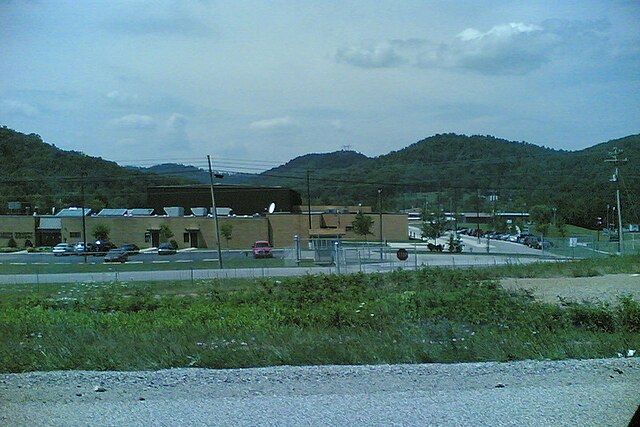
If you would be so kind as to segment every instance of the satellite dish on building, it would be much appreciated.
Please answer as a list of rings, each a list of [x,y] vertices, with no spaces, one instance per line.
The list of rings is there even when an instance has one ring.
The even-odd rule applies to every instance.
[[[273,202],[269,205],[268,209],[268,213],[271,214],[275,211],[276,206],[275,202]]]

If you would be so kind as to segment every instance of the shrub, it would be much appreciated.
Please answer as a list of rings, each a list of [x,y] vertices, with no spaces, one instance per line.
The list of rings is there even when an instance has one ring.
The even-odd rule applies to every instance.
[[[640,304],[632,299],[630,296],[621,296],[619,300],[618,314],[621,322],[621,326],[630,332],[640,332]]]
[[[611,332],[615,332],[615,318],[606,305],[581,304],[569,307],[569,315],[572,322],[575,326],[582,327],[590,331]]]
[[[16,241],[12,238],[10,238],[7,245],[11,248],[16,248],[17,246],[17,245]]]
[[[31,248],[33,247],[33,243],[29,240],[27,240],[29,239],[25,240],[24,245],[25,248]]]

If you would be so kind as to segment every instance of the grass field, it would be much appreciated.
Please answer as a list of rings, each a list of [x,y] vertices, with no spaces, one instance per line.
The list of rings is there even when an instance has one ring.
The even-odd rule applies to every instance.
[[[550,277],[564,275],[579,277],[619,272],[640,272],[640,256],[631,256],[568,263],[497,267],[468,270],[426,269],[415,272],[400,271],[384,274],[334,276],[330,275],[280,279],[183,282],[129,283],[0,286],[0,370],[7,372],[66,369],[115,370],[154,369],[183,366],[222,368],[274,365],[451,362],[613,357],[630,349],[640,349],[640,303],[624,296],[615,304],[586,303],[544,304],[535,301],[527,291],[508,291],[497,285],[499,277]]]

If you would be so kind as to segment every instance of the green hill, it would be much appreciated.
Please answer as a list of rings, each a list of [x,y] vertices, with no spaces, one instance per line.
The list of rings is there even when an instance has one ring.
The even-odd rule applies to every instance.
[[[2,164],[0,171],[0,213],[8,213],[8,202],[20,202],[41,213],[51,212],[52,207],[82,206],[82,187],[84,187],[85,206],[97,211],[105,207],[141,207],[146,203],[146,187],[150,185],[173,184],[191,182],[186,179],[162,176],[140,171],[129,170],[109,161],[72,151],[64,151],[42,141],[41,136],[34,134],[27,135],[1,126],[0,131],[0,157]]]
[[[609,181],[614,169],[613,165],[604,161],[615,146],[623,149],[630,161],[621,168],[621,192],[626,207],[625,222],[640,222],[639,209],[635,201],[640,193],[638,166],[640,162],[640,134],[614,140],[580,151],[555,150],[523,142],[515,142],[488,136],[468,136],[452,134],[442,134],[430,137],[397,151],[371,159],[354,152],[340,152],[308,155],[297,158],[280,167],[267,171],[253,180],[272,185],[287,185],[307,195],[306,173],[308,169],[311,178],[310,187],[311,198],[318,203],[376,204],[378,189],[382,189],[383,206],[387,209],[422,207],[426,202],[431,206],[438,206],[446,210],[524,211],[536,204],[550,204],[570,223],[593,228],[598,218],[606,215],[607,204],[615,205],[615,185]],[[339,162],[344,157],[349,162]]]
[[[351,151],[306,154],[258,175],[225,172],[224,184],[242,184],[290,187],[300,192],[305,200],[309,192],[313,204],[350,204],[377,205],[379,188],[384,210],[429,206],[429,210],[438,208],[457,211],[526,211],[535,204],[549,204],[570,224],[594,228],[598,217],[606,218],[608,205],[614,207],[616,183],[609,182],[616,166],[606,161],[614,147],[622,149],[629,161],[620,167],[620,185],[623,204],[624,223],[640,223],[640,207],[637,202],[640,191],[640,135],[633,135],[599,144],[580,151],[556,150],[527,143],[510,141],[489,136],[469,136],[439,133],[396,151],[373,158]],[[102,207],[128,207],[145,206],[146,186],[194,182],[209,183],[208,172],[193,166],[174,164],[163,164],[148,168],[123,168],[112,162],[75,152],[67,152],[45,143],[35,134],[27,135],[2,127],[0,131],[0,158],[4,161],[0,173],[0,213],[6,212],[8,201],[22,201],[38,207],[41,213],[57,206],[81,205],[81,183],[84,183],[86,205],[97,210]]]

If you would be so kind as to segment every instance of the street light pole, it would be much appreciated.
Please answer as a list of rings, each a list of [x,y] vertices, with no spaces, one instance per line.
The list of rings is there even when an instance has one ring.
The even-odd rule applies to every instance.
[[[382,191],[382,188],[378,188],[378,194],[379,216],[379,224],[380,246],[380,256],[381,262],[383,259],[383,226],[382,219],[383,221],[382,208],[382,199],[381,195]]]
[[[222,271],[223,267],[223,261],[222,257],[220,237],[218,221],[214,190],[213,176],[210,157],[211,156],[207,155],[208,164],[210,181],[210,187],[212,202],[213,213],[215,232],[219,264],[219,267]]]

